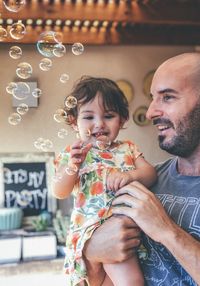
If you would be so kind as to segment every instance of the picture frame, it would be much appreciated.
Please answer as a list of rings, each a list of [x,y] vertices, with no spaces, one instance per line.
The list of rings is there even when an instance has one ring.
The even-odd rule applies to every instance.
[[[51,181],[54,174],[54,160],[55,156],[54,152],[39,152],[37,153],[0,153],[0,207],[20,207],[23,211],[24,216],[23,223],[29,223],[31,220],[44,211],[48,211],[54,215],[57,209],[57,200],[52,195],[52,186]]]
[[[134,122],[139,126],[146,126],[150,124],[152,122],[146,118],[146,113],[148,109],[148,107],[146,106],[139,106],[134,112],[132,116]]]

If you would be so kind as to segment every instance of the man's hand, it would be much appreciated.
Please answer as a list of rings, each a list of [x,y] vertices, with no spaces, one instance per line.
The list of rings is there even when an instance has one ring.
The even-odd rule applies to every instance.
[[[140,229],[136,225],[130,218],[123,216],[113,216],[106,221],[95,231],[90,239],[86,244],[84,249],[84,253],[86,257],[90,262],[113,263],[120,262],[125,260],[133,256],[134,252],[134,247],[139,246],[140,242]]]
[[[133,219],[142,230],[149,236],[154,240],[158,242],[162,242],[160,238],[166,237],[167,233],[174,228],[174,223],[165,211],[162,205],[155,195],[151,192],[139,182],[134,181],[128,185],[122,188],[116,192],[116,197],[113,202],[113,214],[118,214],[125,215]]]

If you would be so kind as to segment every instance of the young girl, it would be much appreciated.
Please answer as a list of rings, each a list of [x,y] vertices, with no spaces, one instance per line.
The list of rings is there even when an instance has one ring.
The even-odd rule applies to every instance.
[[[67,238],[67,247],[65,263],[66,272],[69,276],[70,285],[89,285],[86,266],[82,252],[86,241],[92,236],[93,231],[103,223],[111,214],[110,208],[116,191],[125,185],[135,180],[139,181],[148,187],[153,184],[156,179],[156,173],[154,169],[144,158],[142,154],[134,143],[129,141],[117,141],[116,139],[120,130],[129,117],[128,104],[126,97],[114,82],[105,78],[83,77],[75,86],[71,94],[66,98],[65,103],[67,115],[67,123],[71,125],[79,134],[80,139],[71,146],[66,148],[59,156],[56,162],[56,175],[57,179],[54,183],[54,195],[59,199],[67,198],[73,191],[75,197],[74,208],[71,217],[70,233]],[[133,254],[132,258],[122,263],[110,264],[103,265],[106,274],[104,281],[107,281],[106,276],[107,274],[113,283],[104,282],[101,285],[140,286],[144,285],[143,276],[138,263],[137,256]],[[69,101],[76,103],[69,109]]]

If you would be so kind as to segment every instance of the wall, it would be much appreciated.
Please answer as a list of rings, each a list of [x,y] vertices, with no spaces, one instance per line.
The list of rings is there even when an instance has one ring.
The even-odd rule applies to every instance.
[[[20,60],[15,60],[9,57],[8,52],[11,44],[0,44],[0,115],[0,135],[1,141],[0,148],[0,152],[36,152],[34,145],[34,141],[39,137],[47,138],[53,141],[54,146],[52,151],[58,152],[67,144],[71,144],[75,137],[75,135],[68,126],[69,134],[65,140],[58,138],[57,133],[60,128],[67,127],[64,123],[58,123],[54,121],[53,116],[54,112],[63,105],[63,100],[70,91],[74,82],[83,75],[88,75],[109,77],[114,80],[123,79],[130,81],[134,88],[134,98],[130,105],[130,116],[139,105],[148,105],[150,101],[143,93],[142,89],[144,76],[150,71],[156,68],[161,62],[170,57],[183,52],[192,51],[194,47],[188,46],[94,46],[86,46],[83,54],[79,56],[72,55],[71,46],[67,46],[67,52],[64,57],[53,59],[53,65],[50,71],[44,72],[39,69],[39,62],[43,58],[38,52],[35,45],[22,45],[23,54]],[[33,68],[33,75],[32,79],[36,79],[38,83],[38,87],[41,88],[43,93],[41,97],[37,108],[31,108],[26,115],[24,115],[20,124],[12,127],[8,122],[8,117],[15,110],[12,106],[12,101],[11,97],[5,90],[8,83],[16,79],[15,71],[17,64],[23,61],[30,63]],[[120,138],[127,139],[129,138],[135,141],[143,151],[146,159],[153,163],[164,160],[169,155],[159,149],[157,142],[157,137],[155,128],[151,126],[140,127],[135,124],[131,116],[126,130],[121,131]],[[69,74],[70,79],[66,84],[62,84],[58,79],[63,72]]]

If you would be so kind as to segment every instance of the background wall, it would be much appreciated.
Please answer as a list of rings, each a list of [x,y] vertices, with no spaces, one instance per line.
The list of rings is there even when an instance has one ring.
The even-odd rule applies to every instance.
[[[88,75],[108,77],[114,80],[124,79],[128,81],[133,85],[134,91],[134,98],[130,105],[130,119],[127,125],[127,129],[121,131],[119,138],[133,140],[139,145],[147,160],[153,163],[166,159],[169,155],[159,149],[157,142],[156,129],[152,126],[139,127],[132,121],[132,113],[140,105],[149,105],[150,101],[143,93],[143,80],[145,75],[150,71],[157,68],[158,65],[166,59],[183,52],[193,51],[193,46],[90,46],[86,46],[83,54],[79,56],[75,56],[71,51],[71,46],[67,46],[67,52],[65,56],[61,58],[54,58],[52,68],[47,73],[39,69],[39,62],[43,58],[38,52],[35,45],[20,45],[24,54],[18,61],[10,58],[8,52],[11,44],[0,44],[0,131],[0,152],[35,152],[39,151],[34,147],[34,141],[39,137],[41,137],[52,140],[54,146],[51,151],[57,153],[66,145],[72,143],[75,138],[75,134],[63,123],[58,123],[52,118],[55,111],[63,106],[63,101],[65,97],[70,91],[74,82],[83,75]],[[21,123],[15,126],[9,124],[8,119],[9,115],[16,110],[12,106],[12,100],[11,95],[6,92],[6,87],[8,83],[17,79],[15,72],[17,64],[21,62],[27,62],[31,64],[33,68],[33,77],[27,81],[36,80],[43,93],[39,101],[39,107],[30,109],[27,114],[23,116]],[[67,128],[70,134],[64,139],[60,139],[57,135],[59,128]],[[61,83],[59,80],[61,73],[67,73],[71,79],[65,84]]]

